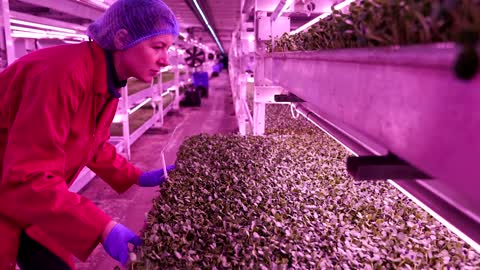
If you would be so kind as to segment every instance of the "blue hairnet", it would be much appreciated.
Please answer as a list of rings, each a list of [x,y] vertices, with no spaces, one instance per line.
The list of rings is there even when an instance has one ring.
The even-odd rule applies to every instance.
[[[176,38],[179,32],[178,24],[175,15],[167,5],[162,0],[118,0],[106,10],[104,14],[88,27],[87,35],[99,44],[102,48],[110,50],[118,50],[127,49],[145,40],[158,35],[167,34],[171,34]],[[128,31],[128,37],[124,48],[116,48],[114,42],[114,36],[120,29],[124,29]]]

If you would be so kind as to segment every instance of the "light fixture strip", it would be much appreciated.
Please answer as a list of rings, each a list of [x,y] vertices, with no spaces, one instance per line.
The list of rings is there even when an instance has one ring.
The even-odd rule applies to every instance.
[[[197,1],[198,0],[193,0],[194,3],[202,18],[207,26],[207,27],[214,38],[218,46],[222,52],[223,54],[224,52],[224,50],[219,40],[209,23],[207,19],[199,5]]]
[[[101,0],[75,0],[75,1],[80,3],[84,5],[86,5],[90,7],[97,8],[103,11],[107,10],[110,6],[109,4],[105,3],[105,1]]]
[[[46,31],[44,30],[30,28],[24,27],[15,26],[11,26],[10,28],[13,32],[13,30],[18,31],[22,31],[26,32],[35,33],[46,34]]]
[[[25,21],[14,19],[10,19],[10,22],[13,24],[17,24],[27,26],[35,27],[43,29],[47,29],[54,30],[61,32],[70,33],[75,34],[76,32],[75,30],[64,28],[47,25],[36,23]]]
[[[14,30],[16,31],[12,31],[12,37],[27,38],[33,38],[37,39],[42,38],[55,38],[64,39],[69,37],[67,36],[62,34],[50,33],[34,33],[30,32],[18,31]]]
[[[46,31],[35,29],[20,27],[13,26],[10,28],[14,31],[12,31],[12,36],[14,37],[33,38],[58,38],[63,39],[68,38],[75,39],[83,41],[89,38],[85,35],[77,34],[71,34],[59,32],[50,31]]]
[[[39,33],[26,32],[18,31],[12,31],[11,36],[15,38],[34,38],[36,39],[41,38],[47,36]]]

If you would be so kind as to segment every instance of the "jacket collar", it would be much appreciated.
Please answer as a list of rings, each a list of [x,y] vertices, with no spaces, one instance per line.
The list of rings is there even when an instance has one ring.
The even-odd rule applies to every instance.
[[[113,56],[112,52],[108,50],[104,50],[105,54],[107,70],[107,81],[108,91],[111,96],[115,98],[120,98],[121,96],[121,92],[120,94],[119,89],[126,86],[127,82],[127,80],[119,80],[117,73],[115,69],[113,60]]]
[[[126,81],[119,81],[113,66],[113,60],[112,60],[110,68],[108,62],[109,62],[108,57],[105,50],[98,45],[95,41],[88,41],[84,43],[90,48],[93,75],[93,89],[94,93],[99,95],[110,96],[116,96],[109,93],[113,90],[119,94],[118,89],[122,87],[124,82],[126,85]]]

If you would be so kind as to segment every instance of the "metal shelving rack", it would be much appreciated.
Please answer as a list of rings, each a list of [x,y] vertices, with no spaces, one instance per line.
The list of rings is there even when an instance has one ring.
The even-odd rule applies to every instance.
[[[259,136],[265,133],[265,105],[274,103],[282,97],[290,98],[292,109],[329,135],[352,153],[351,160],[361,160],[357,157],[374,160],[350,170],[357,179],[384,179],[472,246],[475,250],[480,251],[480,198],[478,194],[480,173],[477,168],[480,145],[476,135],[480,132],[480,91],[480,78],[477,74],[472,80],[463,80],[455,76],[453,68],[461,49],[458,45],[450,43],[376,48],[346,49],[300,52],[266,53],[265,46],[261,33],[271,33],[271,21],[266,12],[256,12],[256,35],[254,104],[253,122],[248,117],[247,108],[242,108],[245,98],[244,75],[245,43],[241,32],[234,36],[231,54],[231,81],[240,130],[245,133],[247,122],[251,123],[253,134]],[[385,164],[392,155],[402,161]]]

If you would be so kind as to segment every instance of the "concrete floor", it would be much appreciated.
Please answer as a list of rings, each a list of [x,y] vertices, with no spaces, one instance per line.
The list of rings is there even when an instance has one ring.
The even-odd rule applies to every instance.
[[[228,74],[224,70],[219,77],[210,80],[209,97],[202,100],[202,106],[194,108],[181,108],[178,113],[174,113],[166,117],[163,128],[167,132],[146,132],[132,147],[132,163],[143,170],[154,170],[162,167],[160,154],[161,149],[172,139],[165,152],[167,164],[173,164],[176,158],[176,154],[180,146],[186,137],[202,133],[214,134],[219,133],[230,133],[238,131],[232,100]],[[157,194],[157,188],[141,188],[136,185],[123,194],[118,194],[105,183],[97,177],[90,182],[84,189],[78,193],[90,199],[115,220],[123,224],[138,233],[143,227],[145,215],[150,209],[152,205],[152,200]],[[76,269],[85,270],[100,270],[111,269],[120,264],[110,258],[100,244],[94,251],[86,262],[76,261]],[[173,130],[178,127],[172,137]]]

